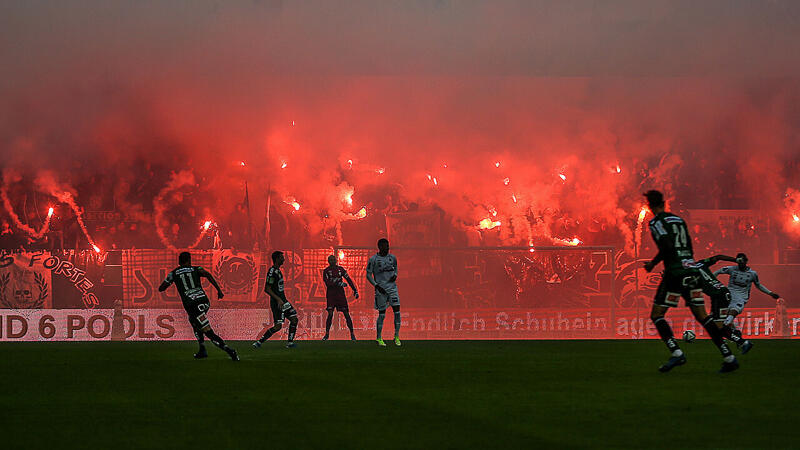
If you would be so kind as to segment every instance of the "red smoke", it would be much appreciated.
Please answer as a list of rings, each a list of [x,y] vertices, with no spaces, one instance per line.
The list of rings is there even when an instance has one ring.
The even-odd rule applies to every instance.
[[[732,47],[714,25],[688,31],[709,34],[702,55],[666,35],[650,39],[622,39],[605,60],[588,51],[571,52],[572,46],[617,45],[581,27],[582,21],[598,24],[595,33],[613,35],[614,25],[629,19],[669,24],[701,12],[642,9],[633,1],[628,7],[594,13],[603,17],[585,18],[554,7],[550,21],[519,3],[506,10],[488,5],[435,7],[358,4],[337,12],[352,34],[339,35],[327,24],[314,27],[315,11],[298,5],[206,8],[197,5],[195,23],[165,5],[165,12],[137,6],[119,29],[137,29],[139,22],[155,23],[154,37],[130,41],[118,38],[110,22],[89,25],[99,36],[89,40],[83,31],[60,25],[42,40],[79,43],[62,55],[48,53],[23,29],[16,48],[6,47],[4,55],[22,60],[19,72],[5,77],[16,82],[2,84],[2,168],[32,178],[52,175],[39,190],[70,204],[79,185],[98,182],[113,194],[116,207],[131,216],[151,221],[167,247],[175,246],[165,232],[170,217],[191,206],[182,199],[188,189],[198,216],[197,233],[204,233],[203,220],[225,218],[243,198],[247,181],[254,225],[263,224],[268,191],[273,209],[309,237],[334,234],[341,243],[341,224],[410,203],[441,208],[454,230],[492,229],[505,245],[616,243],[631,248],[641,235],[641,192],[652,187],[664,190],[676,207],[711,204],[726,191],[736,189],[751,207],[788,226],[799,209],[791,201],[800,181],[788,168],[797,158],[800,89],[794,78],[775,78],[772,72],[752,74],[754,64],[718,52]],[[554,21],[572,32],[550,36],[551,48],[509,30],[550,29],[540,26],[518,28],[522,16],[542,25]],[[365,27],[351,9],[386,13],[371,15],[378,23],[398,25],[369,39],[360,39]],[[795,73],[766,52],[760,66]],[[731,20],[741,27],[755,27],[734,13]],[[64,11],[66,24],[82,11]],[[708,60],[725,63],[726,70],[713,69]],[[450,49],[442,38],[456,36]],[[482,21],[490,11],[497,23]],[[400,36],[390,36],[393,29],[407,30]],[[750,43],[735,48],[751,53]],[[658,60],[654,69],[644,62]]]

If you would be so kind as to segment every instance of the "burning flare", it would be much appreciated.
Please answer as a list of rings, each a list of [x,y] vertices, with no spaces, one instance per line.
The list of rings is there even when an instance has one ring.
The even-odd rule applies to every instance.
[[[496,227],[503,225],[500,221],[496,221],[488,217],[483,219],[479,222],[478,227],[480,229],[492,229]]]
[[[638,217],[637,222],[637,226],[641,226],[642,222],[643,222],[645,217],[647,213],[647,208],[643,206],[640,211]]]
[[[568,239],[552,238],[553,241],[558,244],[569,246],[577,246],[583,243],[583,241],[576,237],[571,238],[573,239]]]

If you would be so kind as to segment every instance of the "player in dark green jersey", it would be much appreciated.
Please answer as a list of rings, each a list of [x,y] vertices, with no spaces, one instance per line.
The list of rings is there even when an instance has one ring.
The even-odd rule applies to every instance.
[[[239,360],[237,352],[233,349],[227,346],[223,339],[214,332],[207,317],[207,313],[210,307],[210,302],[201,284],[201,279],[206,278],[216,289],[219,300],[224,296],[218,284],[211,274],[201,267],[191,265],[191,253],[182,251],[179,256],[179,267],[168,273],[165,279],[158,288],[161,293],[174,283],[178,291],[199,345],[199,351],[193,356],[198,359],[208,357],[203,338],[208,337],[211,342],[224,351],[235,361]]]
[[[266,331],[264,335],[252,344],[254,348],[260,348],[263,343],[282,328],[285,317],[290,321],[288,336],[287,348],[293,348],[295,345],[294,340],[298,323],[297,312],[287,299],[284,290],[284,279],[280,268],[286,260],[282,251],[274,251],[271,256],[273,261],[273,266],[269,269],[265,286],[265,291],[270,297],[270,305],[274,322],[273,326]]]
[[[721,331],[714,322],[713,317],[706,312],[704,303],[700,273],[693,258],[692,244],[685,221],[676,215],[665,211],[664,195],[652,189],[645,194],[648,202],[648,206],[655,217],[649,223],[652,236],[660,252],[650,261],[643,265],[649,273],[660,261],[664,262],[664,272],[656,294],[651,312],[651,318],[659,334],[671,353],[670,359],[658,369],[662,372],[666,372],[677,366],[685,364],[686,358],[673,335],[672,328],[664,317],[669,308],[677,306],[679,299],[683,297],[697,321],[705,328],[715,345],[717,345],[723,357],[721,372],[729,372],[737,369],[739,365],[732,353],[725,343]]]

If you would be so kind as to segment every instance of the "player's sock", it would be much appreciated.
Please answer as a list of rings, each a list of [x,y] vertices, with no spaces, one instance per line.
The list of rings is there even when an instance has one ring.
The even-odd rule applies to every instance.
[[[399,335],[401,324],[401,315],[400,311],[395,311],[394,314],[395,337],[399,337]]]
[[[347,326],[350,332],[351,336],[354,336],[354,328],[352,319],[349,313],[350,312],[345,312],[344,315]]]
[[[194,333],[198,342],[199,346],[199,352],[201,353],[206,350],[205,349],[204,344],[204,339],[205,339],[204,335],[201,331],[197,330],[194,330]]]
[[[288,342],[293,342],[294,340],[297,328],[297,323],[296,321],[294,322],[290,322],[290,324],[288,334]]]
[[[672,355],[676,357],[683,355],[683,353],[674,337],[673,332],[667,320],[663,317],[657,317],[653,322],[662,340],[664,341]]]
[[[382,331],[383,325],[385,318],[385,311],[380,311],[378,315],[376,326],[377,330],[377,339],[381,339],[382,337]]]
[[[723,324],[723,325],[728,326],[732,324],[734,324],[733,323],[735,316],[731,315],[728,315],[725,320]]]
[[[328,313],[326,321],[326,327],[325,336],[328,336],[329,334],[332,323],[333,317],[333,310],[329,310]]]
[[[259,340],[258,338],[258,342],[262,343],[264,342],[274,335],[279,329],[276,330],[273,326],[273,328],[269,328],[265,333]]]
[[[206,335],[213,344],[222,350],[229,351],[229,347],[226,345],[225,341],[212,330],[211,329],[205,332]]]
[[[711,338],[712,342],[719,348],[725,362],[731,362],[735,359],[732,352],[724,342],[723,337],[722,330],[719,329],[714,322],[713,317],[709,315],[701,324],[706,330]]]

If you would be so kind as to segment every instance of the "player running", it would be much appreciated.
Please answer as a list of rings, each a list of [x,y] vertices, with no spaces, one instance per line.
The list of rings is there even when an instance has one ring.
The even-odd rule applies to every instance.
[[[696,267],[699,269],[701,276],[701,285],[704,293],[710,297],[711,303],[712,315],[716,324],[722,331],[724,337],[736,343],[741,349],[743,355],[751,349],[753,345],[750,341],[743,339],[732,324],[725,324],[724,321],[728,315],[728,311],[731,300],[731,294],[728,288],[718,280],[710,268],[719,261],[727,261],[736,262],[735,258],[725,255],[714,255],[714,256],[697,261]]]
[[[652,261],[644,263],[645,270],[649,272],[662,260],[664,264],[664,272],[656,294],[651,312],[651,318],[662,339],[672,354],[669,360],[658,369],[664,373],[675,367],[686,363],[686,357],[675,339],[670,325],[664,317],[669,308],[677,306],[681,296],[696,319],[705,328],[715,345],[717,345],[723,357],[723,365],[719,372],[729,372],[737,369],[739,365],[732,353],[723,340],[722,333],[706,311],[700,281],[701,275],[695,265],[691,241],[685,221],[676,215],[665,211],[665,205],[662,192],[652,190],[645,193],[649,208],[655,217],[648,223],[652,236],[660,251]]]
[[[399,296],[396,281],[398,272],[397,267],[397,260],[395,256],[389,253],[389,241],[382,237],[377,243],[379,252],[369,258],[366,270],[367,281],[375,287],[375,308],[379,311],[376,325],[377,331],[377,344],[384,348],[386,345],[382,338],[382,330],[387,306],[391,305],[394,313],[394,321],[395,331],[394,342],[396,346],[402,346],[399,336],[401,321]]]
[[[271,256],[274,265],[269,269],[265,286],[265,292],[270,296],[270,304],[274,325],[266,331],[264,335],[252,344],[255,349],[260,348],[263,343],[276,333],[281,330],[284,318],[288,318],[290,323],[289,327],[288,340],[286,347],[291,348],[295,347],[294,340],[297,328],[298,320],[296,311],[286,298],[284,291],[284,278],[280,269],[285,261],[284,253],[280,251],[274,251]]]
[[[358,300],[359,296],[357,288],[345,269],[337,264],[337,259],[335,255],[329,255],[328,260],[329,266],[323,270],[323,280],[326,286],[327,311],[326,328],[325,334],[322,340],[328,340],[334,312],[335,309],[343,313],[352,341],[356,341],[352,319],[349,313],[349,309],[345,291],[345,287],[349,284],[354,293],[354,297]]]
[[[724,324],[732,328],[737,335],[741,335],[741,331],[735,329],[734,318],[742,312],[745,305],[749,300],[751,288],[753,284],[761,291],[777,300],[781,296],[771,291],[759,282],[758,274],[751,268],[747,266],[748,259],[745,253],[739,253],[736,258],[737,266],[727,266],[715,272],[714,275],[726,274],[729,275],[728,288],[731,294],[731,302],[727,311],[728,315],[725,319]],[[744,346],[741,351],[745,352]]]
[[[216,281],[211,274],[201,267],[191,265],[191,253],[183,252],[179,254],[179,267],[168,273],[165,279],[158,288],[161,293],[174,283],[178,291],[199,345],[199,351],[193,355],[197,360],[208,357],[203,338],[208,337],[212,343],[227,353],[234,362],[239,360],[236,350],[227,346],[223,339],[214,332],[207,317],[207,313],[210,307],[210,302],[201,284],[201,278],[206,278],[216,288],[218,299],[222,299],[224,295]]]

